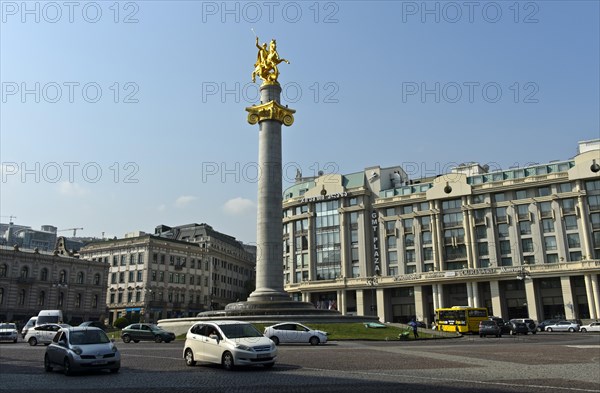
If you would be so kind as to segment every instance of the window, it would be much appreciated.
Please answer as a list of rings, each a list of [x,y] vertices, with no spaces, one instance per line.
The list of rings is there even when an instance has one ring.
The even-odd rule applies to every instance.
[[[573,230],[577,229],[577,217],[573,215],[569,215],[564,217],[565,227],[566,230]]]
[[[101,281],[100,273],[99,275],[98,273],[94,275],[93,284],[96,285],[100,285],[100,279]]]
[[[563,213],[567,214],[570,213],[575,213],[575,199],[571,198],[567,198],[569,199],[563,199],[561,202]]]
[[[521,242],[523,252],[533,252],[534,250],[533,240],[530,238],[524,238],[526,239],[522,239]]]
[[[406,250],[405,255],[405,259],[406,263],[412,263],[416,261],[415,256],[415,251],[413,250]]]
[[[552,217],[552,207],[551,202],[543,202],[539,204],[539,205],[541,217]]]
[[[500,207],[495,209],[496,211],[496,218],[497,222],[507,222],[507,208],[505,207]]]
[[[6,277],[7,275],[8,266],[5,264],[1,264],[0,267],[0,277]]]
[[[115,295],[116,294],[112,293],[110,295],[110,302],[111,304],[115,303]]]
[[[75,307],[77,308],[81,308],[81,303],[82,295],[78,293],[75,298]]]
[[[45,298],[46,296],[45,291],[40,291],[38,298],[37,306],[44,306],[45,302]]]
[[[425,247],[427,248],[423,248],[423,258],[425,261],[429,261],[433,260],[433,248],[429,247]]]
[[[412,234],[406,234],[405,237],[404,242],[406,247],[413,247],[414,245],[414,235]]]
[[[93,295],[92,300],[92,308],[97,308],[98,306],[98,295]],[[111,297],[114,297],[114,294],[111,294]]]
[[[542,229],[543,233],[553,233],[554,231],[554,221],[551,219],[543,219],[542,222]]]
[[[581,261],[582,259],[582,253],[579,251],[575,251],[577,252],[569,252],[569,260],[572,261]]]
[[[487,228],[484,226],[478,226],[475,228],[475,232],[476,238],[478,240],[486,239],[487,237]]]
[[[59,283],[63,283],[63,284],[67,282],[67,274],[66,270],[61,270],[59,276]]]
[[[3,304],[4,292],[4,288],[0,288],[0,304]]]
[[[47,281],[48,279],[48,270],[47,268],[43,268],[41,271],[40,276],[40,280],[43,281]]]
[[[116,273],[111,273],[111,284],[115,284],[116,282]]]
[[[18,305],[22,305],[21,306],[25,305],[26,295],[26,291],[25,289],[21,289],[19,292],[18,303]]]
[[[141,270],[137,271],[137,282],[142,282],[143,280],[142,278],[143,272],[144,271]]]
[[[547,196],[551,194],[550,187],[542,187],[538,188],[538,196],[542,197],[543,196]]]
[[[397,238],[394,236],[388,236],[390,237],[386,237],[387,248],[396,248],[397,244]]]
[[[134,271],[129,271],[128,280],[128,282],[134,282]]]
[[[124,277],[125,273],[124,272],[120,272],[119,275],[119,283],[124,283],[125,281],[125,277],[124,279],[125,275]]]
[[[515,193],[515,199],[523,199],[527,198],[527,190],[517,190]]]
[[[589,210],[592,211],[596,211],[600,210],[600,195],[589,195],[588,198],[588,202]]]
[[[126,255],[124,254],[123,253],[120,257],[120,264],[121,266],[125,266],[126,264]]]
[[[499,224],[498,227],[498,236],[501,237],[508,237],[509,235],[509,229],[508,224]]]
[[[523,221],[519,222],[519,231],[521,235],[526,235],[531,234],[531,222],[529,221]]]
[[[57,303],[58,308],[59,307],[62,307],[64,304],[64,292],[59,292]]]
[[[118,257],[115,255],[113,255],[112,262],[112,266],[118,266]]]
[[[497,193],[493,195],[494,199],[494,202],[501,202],[505,201],[505,194],[503,193]]]
[[[20,278],[26,279],[27,277],[28,279],[29,272],[29,268],[26,266],[21,267]]]
[[[547,254],[546,257],[546,263],[558,263],[559,261],[558,255],[556,254]]]
[[[500,262],[501,264],[501,266],[512,266],[512,258],[508,257],[502,257]]]
[[[504,255],[505,254],[510,254],[511,252],[511,248],[510,241],[506,240],[501,240],[499,243],[500,249],[500,253]]]
[[[425,231],[423,232],[422,233],[422,243],[425,244],[432,244],[432,233],[429,231]]]
[[[548,250],[555,250],[557,249],[557,245],[555,236],[545,236],[544,239],[545,249]]]
[[[567,234],[567,240],[569,249],[570,248],[580,248],[581,246],[580,241],[579,234]]]
[[[477,243],[478,255],[481,256],[485,256],[489,255],[488,244],[487,242],[480,242],[482,243]]]
[[[144,262],[144,255],[143,253],[139,253],[138,256],[138,264],[143,264]]]
[[[529,220],[529,205],[518,205],[517,208],[517,215],[519,220]]]
[[[83,284],[84,282],[84,273],[82,272],[78,272],[77,274],[76,283],[79,284]]]
[[[559,192],[563,193],[570,192],[573,190],[573,187],[571,183],[562,183],[558,185]]]
[[[461,207],[461,199],[455,199],[451,200],[444,200],[442,203],[442,208],[443,210],[456,209]]]
[[[130,260],[129,264],[132,265],[136,264],[136,254],[130,254]]]

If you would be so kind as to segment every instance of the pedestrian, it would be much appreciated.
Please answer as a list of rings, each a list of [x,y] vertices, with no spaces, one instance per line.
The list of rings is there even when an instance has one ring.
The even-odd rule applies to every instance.
[[[409,322],[409,325],[412,326],[413,330],[414,338],[417,339],[419,337],[418,332],[418,326],[414,319]]]

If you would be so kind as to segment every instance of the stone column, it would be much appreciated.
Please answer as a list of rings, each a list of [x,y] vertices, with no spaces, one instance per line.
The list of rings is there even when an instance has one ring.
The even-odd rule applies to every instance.
[[[245,108],[249,112],[248,121],[252,124],[259,123],[259,144],[258,163],[259,171],[257,206],[257,251],[256,274],[256,290],[250,294],[248,301],[287,301],[291,300],[288,294],[284,291],[283,282],[282,217],[282,164],[281,127],[282,123],[288,126],[292,124],[294,111],[279,105],[281,88],[277,83],[261,85],[261,105]]]
[[[593,279],[594,275],[592,274],[586,274],[584,276],[586,292],[587,301],[588,303],[589,315],[591,319],[595,320],[598,318],[597,309],[597,300],[594,293],[592,277]]]
[[[500,294],[499,282],[496,280],[490,280],[490,286],[492,305],[492,311],[494,316],[499,316],[504,318],[503,312],[502,301]]]
[[[564,306],[565,316],[566,319],[575,319],[576,317],[574,312],[576,305],[573,304],[573,298],[571,284],[569,276],[560,277],[561,281],[561,285],[563,302]]]
[[[538,308],[537,299],[535,291],[535,284],[533,279],[527,279],[524,281],[526,296],[528,313],[528,317],[534,320],[539,321],[540,319],[538,315]]]

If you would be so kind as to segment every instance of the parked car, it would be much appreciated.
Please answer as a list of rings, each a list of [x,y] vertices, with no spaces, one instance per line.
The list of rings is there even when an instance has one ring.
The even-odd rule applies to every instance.
[[[65,324],[43,324],[30,329],[28,331],[24,339],[29,345],[34,346],[40,343],[48,346],[55,336],[57,332],[63,328],[69,328],[72,326]]]
[[[580,332],[584,332],[582,333],[589,332],[600,332],[600,322],[592,322],[592,323],[585,325],[581,326],[580,328]]]
[[[561,331],[566,332],[566,331],[570,332],[574,332],[579,331],[580,327],[580,325],[576,323],[568,321],[559,321],[555,323],[548,325],[545,327],[545,331],[549,332],[553,332],[555,331],[559,332]]]
[[[35,317],[31,317],[22,329],[21,332],[22,338],[25,338],[26,335],[28,330],[33,327],[36,326],[37,316],[33,316]]]
[[[250,323],[239,321],[209,321],[195,323],[187,332],[183,355],[187,366],[193,366],[198,362],[204,362],[220,364],[227,370],[232,370],[235,366],[260,365],[269,368],[275,364],[277,353],[277,348],[274,342],[267,338]]]
[[[501,317],[491,316],[490,315],[489,319],[497,323],[498,326],[500,327],[502,335],[503,334],[510,334],[510,326],[508,326],[506,321],[504,321]]]
[[[560,319],[548,319],[539,323],[536,329],[539,332],[545,331],[546,326],[553,324],[560,321]]]
[[[106,332],[107,328],[102,322],[98,321],[85,321],[80,324],[79,327],[94,327],[99,328]]]
[[[312,345],[316,345],[327,342],[327,332],[312,329],[302,324],[295,322],[286,322],[266,327],[264,330],[264,335],[272,340],[277,346],[281,343],[309,343]]]
[[[112,340],[110,340],[104,331],[98,328],[92,327],[74,327],[63,329],[56,334],[51,343],[46,349],[44,360],[44,368],[46,372],[51,372],[54,366],[58,366],[62,367],[64,374],[69,375],[77,371],[99,369],[108,369],[112,373],[117,373],[120,368],[120,364],[121,360],[120,353]]]
[[[154,341],[157,343],[163,342],[168,343],[176,338],[174,333],[166,331],[154,324],[142,323],[135,324],[132,324],[124,328],[121,333],[122,342],[128,343],[132,341],[137,344],[140,341]]]
[[[511,319],[512,322],[512,320],[524,323],[528,328],[530,333],[535,334],[536,334],[537,330],[537,327],[535,323],[532,319],[524,318],[517,318],[515,319]]]
[[[491,320],[486,320],[484,321],[480,321],[479,326],[479,336],[482,337],[489,335],[493,335],[497,337],[501,337],[502,335],[501,329],[495,321]]]
[[[15,323],[0,323],[0,341],[12,341],[13,343],[17,343],[18,339],[18,331]]]
[[[525,334],[525,335],[529,333],[529,329],[525,323],[517,321],[518,320],[511,320],[506,323],[509,327],[509,335]]]

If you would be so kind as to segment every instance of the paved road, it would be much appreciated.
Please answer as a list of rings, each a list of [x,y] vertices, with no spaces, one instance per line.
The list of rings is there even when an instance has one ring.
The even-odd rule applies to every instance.
[[[280,345],[277,365],[269,370],[259,367],[226,372],[217,366],[204,365],[187,368],[181,356],[184,341],[168,343],[117,344],[122,353],[122,371],[115,375],[102,372],[66,377],[59,372],[45,373],[42,366],[45,346],[30,347],[27,343],[0,343],[0,389],[1,393],[16,392],[113,392],[117,393],[160,392],[299,392],[303,393],[318,392],[420,392],[452,393],[507,392],[600,392],[600,334],[560,333],[544,333],[535,335],[495,338],[464,337],[456,339],[398,342],[335,341],[315,347],[300,345]]]

